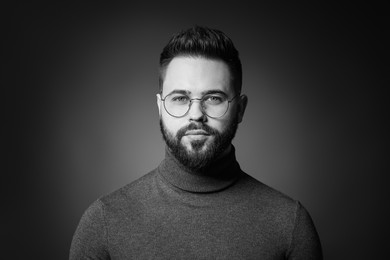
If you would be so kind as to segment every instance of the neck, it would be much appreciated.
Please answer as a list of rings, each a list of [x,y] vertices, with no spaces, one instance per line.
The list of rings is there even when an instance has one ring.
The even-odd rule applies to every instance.
[[[220,159],[226,156],[233,151],[231,150],[235,148],[231,148],[234,147],[230,144],[227,149],[223,152],[222,153],[217,159],[219,160]]]
[[[200,172],[198,171],[192,171],[180,163],[171,153],[167,147],[166,150],[166,154],[165,158],[158,168],[161,175],[172,185],[183,190],[194,192],[211,192],[221,190],[226,188],[233,184],[237,180],[240,175],[241,171],[235,157],[235,148],[231,145],[219,158],[208,167]]]

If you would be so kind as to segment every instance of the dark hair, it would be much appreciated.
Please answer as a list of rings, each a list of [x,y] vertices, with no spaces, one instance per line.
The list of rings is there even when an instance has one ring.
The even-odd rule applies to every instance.
[[[234,46],[232,40],[222,32],[218,30],[205,27],[196,26],[179,33],[173,36],[163,50],[160,56],[159,88],[160,92],[162,92],[163,83],[167,66],[168,66],[172,59],[178,56],[200,57],[219,60],[223,61],[228,65],[232,77],[231,81],[237,93],[241,93],[242,77],[242,67],[238,52]]]

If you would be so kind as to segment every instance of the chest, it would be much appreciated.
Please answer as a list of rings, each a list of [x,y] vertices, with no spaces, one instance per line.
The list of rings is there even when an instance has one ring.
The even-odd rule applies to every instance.
[[[283,230],[282,224],[275,218],[258,209],[251,208],[246,206],[218,207],[206,206],[208,207],[185,205],[173,205],[169,207],[155,204],[154,209],[137,210],[137,212],[127,212],[125,216],[117,217],[118,221],[112,221],[108,226],[109,247],[111,255],[118,259],[210,259],[282,259],[283,253],[288,243],[288,238],[278,231],[278,225]]]

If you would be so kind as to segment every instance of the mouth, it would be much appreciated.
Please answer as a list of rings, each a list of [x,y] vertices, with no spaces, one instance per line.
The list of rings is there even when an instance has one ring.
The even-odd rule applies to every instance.
[[[206,136],[210,135],[209,133],[203,130],[190,130],[185,133],[186,136],[190,135],[195,136],[197,135],[202,136]]]

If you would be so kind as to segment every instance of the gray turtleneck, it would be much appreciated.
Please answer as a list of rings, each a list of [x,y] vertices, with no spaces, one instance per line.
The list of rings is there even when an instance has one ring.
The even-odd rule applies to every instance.
[[[85,212],[74,235],[70,252],[70,259],[322,259],[321,247],[318,236],[310,216],[300,203],[265,185],[241,171],[233,149],[231,153],[218,161],[206,172],[201,174],[187,171],[168,151],[165,158],[158,168],[118,190],[95,201]]]

